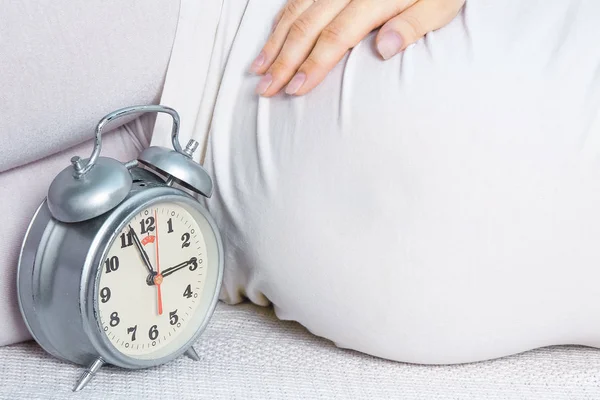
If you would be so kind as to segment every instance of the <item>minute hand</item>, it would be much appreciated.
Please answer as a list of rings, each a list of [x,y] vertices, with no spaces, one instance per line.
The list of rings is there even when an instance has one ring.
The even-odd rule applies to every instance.
[[[197,260],[194,256],[189,260],[181,263],[172,267],[165,269],[162,273],[163,278],[173,273],[190,265],[193,265],[197,267]]]
[[[145,250],[138,237],[134,229],[129,224],[130,233],[137,248],[139,252],[146,267],[151,274],[155,271],[154,270],[149,259],[148,255]]]

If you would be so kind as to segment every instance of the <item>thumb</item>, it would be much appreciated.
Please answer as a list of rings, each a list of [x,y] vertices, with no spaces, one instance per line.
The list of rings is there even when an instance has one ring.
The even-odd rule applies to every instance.
[[[390,20],[381,27],[376,39],[377,50],[383,58],[387,60],[417,41],[429,32],[442,27],[449,23],[457,14],[460,9],[464,4],[464,0],[420,0],[397,16]]]

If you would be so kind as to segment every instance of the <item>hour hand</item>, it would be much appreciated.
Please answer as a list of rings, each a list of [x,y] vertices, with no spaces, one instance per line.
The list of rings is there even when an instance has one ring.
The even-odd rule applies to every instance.
[[[135,231],[132,227],[133,226],[129,225],[129,228],[131,236],[132,237],[136,247],[137,248],[146,267],[150,273],[150,274],[154,274],[154,270],[149,259],[148,255],[145,250],[137,235]]]
[[[193,269],[197,268],[197,260],[194,256],[189,260],[181,263],[172,267],[166,269],[162,272],[162,276],[165,277],[173,273],[186,267],[194,265]]]

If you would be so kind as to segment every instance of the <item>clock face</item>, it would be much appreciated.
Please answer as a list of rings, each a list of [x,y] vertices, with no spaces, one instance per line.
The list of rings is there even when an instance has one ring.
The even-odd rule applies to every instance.
[[[175,351],[185,344],[190,335],[189,330],[198,330],[196,312],[200,307],[206,277],[207,255],[205,240],[198,222],[184,207],[174,203],[159,203],[143,210],[129,221],[114,241],[102,265],[99,280],[97,307],[101,329],[115,348],[127,356],[145,358],[161,350]]]

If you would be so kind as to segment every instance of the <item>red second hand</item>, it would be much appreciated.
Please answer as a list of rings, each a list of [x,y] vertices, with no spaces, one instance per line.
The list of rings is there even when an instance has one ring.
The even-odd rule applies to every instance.
[[[154,210],[154,215],[156,231],[155,237],[156,237],[155,247],[156,251],[156,270],[157,274],[154,279],[154,282],[157,288],[158,310],[158,315],[162,315],[163,311],[161,289],[161,285],[163,278],[160,272],[159,251],[159,241],[158,222],[156,210]]]

